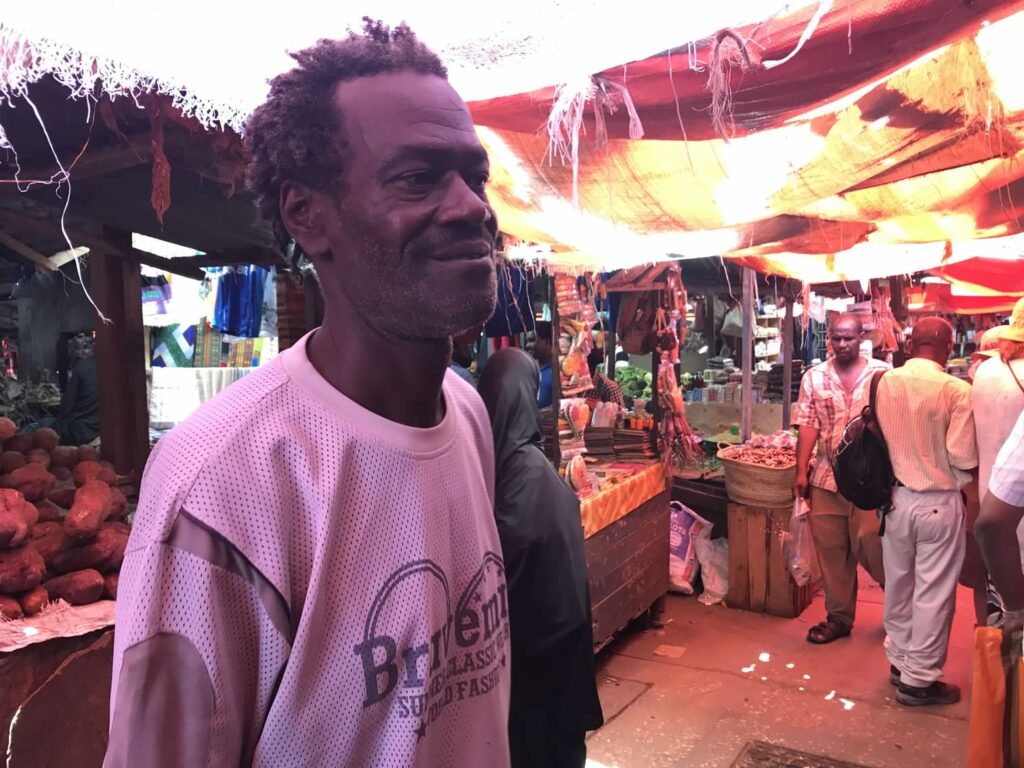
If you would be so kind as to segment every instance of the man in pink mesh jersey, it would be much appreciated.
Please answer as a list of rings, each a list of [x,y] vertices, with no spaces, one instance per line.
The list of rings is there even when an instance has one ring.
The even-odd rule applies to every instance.
[[[497,224],[485,194],[489,166],[465,105],[448,84],[443,64],[406,29],[368,22],[364,32],[295,53],[296,67],[272,81],[270,95],[247,124],[252,189],[282,248],[293,247],[314,263],[325,298],[325,324],[280,357],[213,400],[160,443],[144,476],[140,506],[120,578],[108,766],[508,766],[508,603],[493,513],[493,451],[487,414],[473,389],[448,370],[451,335],[487,319],[495,304],[494,246]]]

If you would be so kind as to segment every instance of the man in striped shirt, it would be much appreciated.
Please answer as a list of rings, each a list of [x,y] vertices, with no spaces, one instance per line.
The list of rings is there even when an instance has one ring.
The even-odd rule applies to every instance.
[[[946,373],[944,369],[953,347],[953,328],[946,320],[934,317],[920,320],[912,330],[912,357],[904,366],[883,376],[878,388],[876,408],[880,427],[887,443],[897,483],[892,496],[892,510],[887,514],[883,549],[886,584],[884,615],[887,655],[891,664],[891,682],[897,686],[896,701],[907,706],[953,704],[961,698],[958,686],[941,681],[955,605],[956,588],[965,553],[965,507],[961,490],[972,480],[978,464],[970,385]]]
[[[874,511],[860,509],[839,494],[832,467],[842,434],[849,421],[860,413],[867,402],[867,386],[876,371],[889,369],[888,364],[861,356],[860,348],[864,333],[861,322],[853,316],[839,316],[831,324],[829,336],[833,357],[804,373],[793,423],[799,426],[795,496],[810,499],[809,522],[824,580],[827,619],[809,630],[807,641],[817,644],[825,644],[850,635],[854,621],[857,597],[857,570],[860,562],[880,585],[884,580],[878,518]],[[816,462],[810,467],[816,444],[817,450]]]

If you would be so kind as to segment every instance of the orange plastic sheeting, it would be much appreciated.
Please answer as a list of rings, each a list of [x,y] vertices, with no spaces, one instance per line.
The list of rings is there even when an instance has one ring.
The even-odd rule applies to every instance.
[[[593,496],[581,501],[581,518],[585,538],[589,538],[654,498],[666,490],[666,477],[664,464],[659,462],[647,466],[641,471]]]

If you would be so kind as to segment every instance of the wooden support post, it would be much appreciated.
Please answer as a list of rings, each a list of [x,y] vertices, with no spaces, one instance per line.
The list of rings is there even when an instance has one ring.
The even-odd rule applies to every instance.
[[[785,305],[785,315],[782,326],[782,353],[781,360],[785,367],[783,373],[782,429],[789,429],[791,421],[793,366],[795,325],[794,306],[795,302],[787,297]],[[803,311],[808,311],[808,307]]]
[[[98,373],[100,425],[103,457],[113,463],[118,474],[131,474],[136,482],[140,480],[149,452],[149,427],[144,348],[140,267],[138,263],[100,252],[90,254],[90,287],[94,300],[111,322],[106,324],[96,319],[96,354]],[[103,236],[124,252],[130,249],[130,233],[107,229]]]
[[[553,463],[557,470],[561,465],[561,449],[559,439],[559,423],[560,405],[562,396],[560,374],[561,368],[559,339],[560,335],[560,320],[555,281],[555,276],[550,276],[549,282],[552,334],[552,339],[548,340],[551,345],[552,408],[554,413],[553,430]]]
[[[742,272],[742,393],[741,416],[741,437],[745,443],[751,436],[752,408],[752,380],[754,360],[753,355],[754,295],[755,271],[745,266]]]

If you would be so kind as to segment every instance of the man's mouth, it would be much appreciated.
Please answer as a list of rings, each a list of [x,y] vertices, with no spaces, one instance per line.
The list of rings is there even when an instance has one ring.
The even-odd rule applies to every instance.
[[[471,241],[473,242],[462,243],[445,248],[432,254],[431,259],[438,261],[469,261],[492,258],[494,244],[486,241]]]

